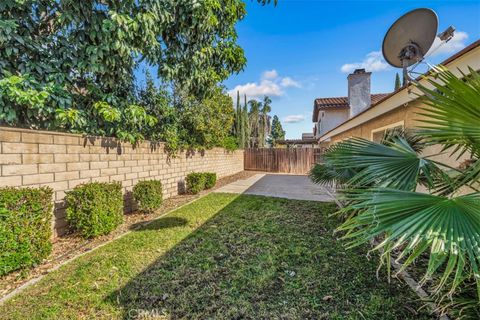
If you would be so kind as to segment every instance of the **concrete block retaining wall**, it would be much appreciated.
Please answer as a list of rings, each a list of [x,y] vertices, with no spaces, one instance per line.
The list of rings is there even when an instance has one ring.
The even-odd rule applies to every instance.
[[[166,198],[182,193],[185,187],[184,178],[188,173],[205,171],[216,172],[219,178],[244,171],[244,156],[242,150],[230,152],[220,148],[198,152],[181,152],[175,157],[169,157],[162,144],[156,144],[146,141],[134,147],[129,143],[121,142],[113,138],[97,137],[86,137],[81,135],[4,127],[0,127],[0,187],[8,186],[27,187],[49,186],[54,190],[55,212],[54,226],[55,236],[64,233],[67,229],[64,200],[65,192],[79,184],[93,181],[106,182],[118,181],[122,183],[125,195],[125,211],[133,210],[130,192],[138,180],[157,179],[162,181],[164,196]]]

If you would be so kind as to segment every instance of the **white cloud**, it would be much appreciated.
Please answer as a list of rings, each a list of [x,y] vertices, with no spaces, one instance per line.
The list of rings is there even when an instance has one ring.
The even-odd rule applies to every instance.
[[[262,79],[273,80],[271,79],[276,79],[278,76],[278,72],[274,69],[270,70],[268,70],[262,73]]]
[[[273,70],[268,70],[262,73],[259,82],[250,82],[242,85],[238,85],[228,92],[234,99],[239,91],[241,96],[247,94],[248,99],[252,99],[261,98],[264,96],[275,97],[283,96],[285,93],[285,89],[293,87],[296,88],[301,88],[301,84],[294,80],[290,77],[281,77],[275,69],[271,69]]]
[[[281,86],[286,88],[291,87],[293,87],[300,88],[301,86],[298,82],[289,77],[286,77],[282,79],[280,83]]]
[[[231,96],[235,96],[239,92],[241,96],[246,94],[248,98],[258,98],[262,97],[266,95],[271,97],[275,97],[283,95],[284,93],[279,85],[269,80],[263,80],[259,83],[247,83],[243,85],[238,85],[233,89],[229,91]]]
[[[305,120],[305,116],[300,114],[296,115],[289,115],[283,118],[283,122],[286,123],[296,123],[301,122]]]
[[[357,69],[364,69],[368,72],[372,72],[383,71],[387,70],[390,68],[383,58],[381,51],[374,51],[369,53],[368,53],[362,62],[348,63],[341,66],[341,71],[345,73],[350,73]]]
[[[432,46],[426,55],[432,57],[440,55],[448,54],[452,54],[459,51],[465,47],[466,47],[465,41],[468,39],[468,33],[461,31],[456,31],[451,39],[447,43],[443,43],[438,37],[436,37]]]

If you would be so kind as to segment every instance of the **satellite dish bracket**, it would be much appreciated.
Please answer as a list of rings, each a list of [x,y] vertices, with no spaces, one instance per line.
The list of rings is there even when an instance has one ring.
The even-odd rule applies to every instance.
[[[415,60],[413,61],[418,62],[422,60],[424,56],[420,47],[414,42],[410,40],[408,44],[402,49],[398,57],[401,61],[402,62],[403,76],[404,83],[409,83],[410,81],[410,76],[408,75],[408,71],[407,67],[411,65],[410,61]]]
[[[400,51],[399,58],[402,60],[406,59],[409,60],[414,60],[418,61],[422,59],[423,58],[423,54],[420,48],[415,42],[411,41]]]

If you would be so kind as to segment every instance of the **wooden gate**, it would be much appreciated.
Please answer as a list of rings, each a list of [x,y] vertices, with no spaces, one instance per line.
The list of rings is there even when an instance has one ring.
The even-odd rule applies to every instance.
[[[320,161],[321,157],[321,149],[317,148],[258,148],[256,149],[245,149],[244,156],[244,166],[245,170],[260,171],[282,173],[303,174],[307,174],[313,165],[315,163]]]

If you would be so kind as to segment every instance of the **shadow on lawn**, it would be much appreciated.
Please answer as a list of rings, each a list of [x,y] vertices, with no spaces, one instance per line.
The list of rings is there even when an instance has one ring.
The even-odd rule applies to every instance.
[[[368,261],[365,257],[366,249],[362,248],[346,252],[339,241],[331,234],[338,221],[328,215],[335,210],[334,204],[311,202],[241,195],[179,243],[122,288],[106,298],[109,303],[124,310],[123,319],[183,319],[273,319],[430,319],[426,314],[413,316],[412,311],[420,306],[412,300],[412,294],[402,285],[394,280],[389,286],[384,279],[376,280],[376,261]],[[150,230],[157,230],[175,225],[192,224],[196,222],[174,217],[163,217],[145,227]]]
[[[156,220],[152,222],[147,224],[144,222],[135,223],[128,228],[131,230],[137,231],[150,230],[158,230],[167,228],[171,228],[183,226],[187,224],[189,222],[186,219],[177,217],[170,217],[166,216],[168,217],[163,217]]]

